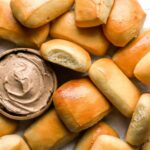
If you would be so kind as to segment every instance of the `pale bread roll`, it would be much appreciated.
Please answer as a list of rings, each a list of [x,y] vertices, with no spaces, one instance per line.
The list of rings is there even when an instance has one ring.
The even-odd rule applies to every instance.
[[[61,119],[71,132],[79,132],[88,128],[94,125],[109,113],[111,109],[110,105],[105,98],[97,89],[88,78],[83,78],[82,79],[78,79],[69,81],[65,83],[56,90],[53,95],[53,100],[55,107],[56,110]]]
[[[66,128],[63,124],[59,119],[54,109],[53,109],[49,111],[41,117],[34,123],[25,131],[24,136],[26,140],[30,146],[32,150],[42,150],[59,149],[61,148],[73,140],[77,135],[78,134],[72,133],[66,129]]]
[[[114,2],[114,0],[75,0],[75,9],[76,23],[78,27],[91,27],[101,25],[106,23],[112,7]]]
[[[104,33],[107,38],[110,42],[116,46],[121,47],[123,47],[129,43],[133,38],[137,37],[144,23],[146,15],[144,11],[140,5],[137,0],[115,0],[114,5],[111,12],[106,25],[103,26]]]
[[[99,123],[87,130],[77,144],[75,150],[91,150],[91,148],[93,145],[95,141],[99,135],[111,135],[117,137],[118,137],[118,133],[110,126],[107,123],[103,122],[99,122]]]
[[[12,134],[17,128],[18,127],[18,123],[15,121],[9,119],[1,115],[0,116],[0,137],[8,134]]]
[[[110,101],[121,113],[127,117],[131,117],[134,111],[136,105],[139,99],[140,95],[140,93],[136,86],[129,80],[115,64],[111,59],[107,58],[102,58],[93,63],[90,69],[89,70],[89,75],[91,79],[95,84],[97,87]]]
[[[49,25],[46,25],[36,29],[28,29],[19,24],[14,17],[11,10],[10,5],[10,0],[0,0],[0,11],[1,9],[0,16],[0,38],[10,41],[20,46],[36,48],[40,47],[40,46],[46,39],[48,35],[49,31]]]
[[[23,138],[18,135],[14,135],[16,134],[12,135],[7,135],[0,138],[0,150],[30,150],[30,149],[23,139]]]
[[[76,43],[80,45],[91,53],[95,55],[96,55],[100,56],[105,54],[109,46],[109,43],[104,36],[102,32],[100,27],[96,27],[92,28],[82,29],[77,27],[75,21],[75,15],[73,11],[70,11],[60,17],[53,22],[51,26],[50,35],[54,38],[58,38],[68,40]]]
[[[129,77],[133,77],[133,72],[136,65],[140,60],[146,53],[150,52],[150,29],[143,32],[134,40],[125,47],[121,49],[119,49],[117,53],[113,56],[113,60],[125,74]]]
[[[148,142],[143,145],[141,150],[150,150],[150,142]]]
[[[137,64],[134,70],[134,76],[143,83],[147,85],[150,85],[150,68],[149,70],[150,66],[150,52],[146,54]]]
[[[70,9],[74,2],[74,0],[11,0],[11,6],[14,16],[25,26],[29,28],[37,28],[48,23],[65,12]]]
[[[134,150],[133,148],[122,140],[116,137],[108,135],[100,135],[96,140],[92,148],[90,149],[93,150]]]
[[[129,144],[137,146],[141,144],[142,144],[147,141],[150,135],[150,94],[143,94],[140,98],[140,99],[137,105],[134,113],[133,114],[131,122],[127,131],[126,138],[126,140]]]
[[[90,56],[86,50],[85,50],[81,47],[76,44],[65,40],[58,39],[54,39],[42,44],[40,52],[44,59],[48,60],[49,61],[57,64],[71,69],[76,71],[83,72],[87,72],[91,64],[91,60]]]

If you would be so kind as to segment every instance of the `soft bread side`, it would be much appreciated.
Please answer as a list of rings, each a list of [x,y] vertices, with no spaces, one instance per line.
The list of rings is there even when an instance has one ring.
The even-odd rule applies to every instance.
[[[143,94],[140,98],[140,99],[137,105],[134,114],[133,112],[133,116],[131,122],[127,131],[126,138],[126,140],[129,144],[137,146],[141,144],[142,144],[147,141],[150,135],[150,124],[149,126],[150,122],[150,94]]]
[[[38,0],[12,0],[11,3],[11,7],[14,15],[20,22],[20,23],[29,28],[37,28],[42,26],[48,23],[65,12],[70,9],[70,8],[73,4],[74,0]]]
[[[142,27],[145,20],[146,15],[144,11],[140,5],[137,0],[115,0],[112,10],[108,19],[107,24],[103,26],[103,30],[105,35],[110,42],[114,45],[119,47],[123,47],[129,43],[133,38],[137,37]]]
[[[72,11],[65,13],[65,14],[58,18],[53,22],[51,26],[50,35],[54,38],[58,38],[68,40],[74,42],[78,44],[91,53],[98,56],[101,56],[105,54],[109,46],[109,42],[107,40],[104,36],[102,32],[101,28],[97,27],[91,28],[86,28],[82,29],[77,27],[75,21],[75,15],[73,11]]]
[[[100,25],[106,23],[112,7],[114,2],[114,0],[75,0],[75,11],[76,25],[79,27],[92,27]]]
[[[43,57],[44,58],[49,61],[57,64],[71,69],[76,71],[83,72],[87,72],[91,64],[91,60],[90,56],[86,50],[85,50],[81,47],[74,43],[64,40],[58,39],[54,39],[42,44],[40,52]]]
[[[95,84],[97,87],[120,112],[127,117],[131,117],[134,111],[136,105],[138,101],[140,96],[140,92],[137,88],[121,71],[115,64],[111,59],[107,58],[103,58],[98,60],[92,64],[89,70],[89,75],[91,79]]]
[[[150,29],[143,32],[134,40],[125,47],[118,50],[118,52],[113,56],[113,60],[118,66],[128,77],[132,77],[134,76],[133,72],[136,65],[140,60],[146,53],[150,52]]]

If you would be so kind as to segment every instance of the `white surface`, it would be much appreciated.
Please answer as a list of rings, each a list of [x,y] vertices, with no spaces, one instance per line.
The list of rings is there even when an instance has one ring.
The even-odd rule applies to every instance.
[[[110,124],[117,130],[120,135],[121,138],[124,138],[126,131],[128,126],[129,120],[128,120],[119,113],[119,112],[115,110],[109,114],[104,120]],[[150,27],[150,0],[139,0],[139,1],[147,14],[147,17],[144,26],[144,28],[146,28]],[[74,78],[78,77],[81,75],[73,72],[72,71],[70,76],[70,71],[66,70],[66,73],[62,75],[61,76],[61,83],[62,83],[73,77]],[[5,51],[3,50],[9,49],[15,47],[15,45],[11,43],[1,40],[0,43],[0,52]],[[23,121],[21,122],[20,123],[20,127],[17,133],[22,134],[25,128],[30,124],[31,124],[31,121]],[[137,85],[139,87],[145,92],[150,90],[149,88],[144,86],[140,83],[136,81],[134,81]],[[74,148],[75,142],[73,142],[61,150],[73,150]],[[57,71],[60,71],[58,68]]]
[[[149,28],[150,26],[150,0],[138,0],[145,11],[147,15],[146,20],[144,26],[144,28]]]

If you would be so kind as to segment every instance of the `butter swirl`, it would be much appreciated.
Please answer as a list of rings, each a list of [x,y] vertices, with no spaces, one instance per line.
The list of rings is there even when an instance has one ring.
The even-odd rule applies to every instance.
[[[19,53],[14,54],[10,54],[3,59],[0,63],[0,103],[4,108],[13,113],[24,115],[29,114],[36,112],[40,110],[45,106],[46,106],[48,101],[50,98],[53,91],[53,78],[50,71],[48,67],[41,58],[36,55],[28,53],[19,52]]]

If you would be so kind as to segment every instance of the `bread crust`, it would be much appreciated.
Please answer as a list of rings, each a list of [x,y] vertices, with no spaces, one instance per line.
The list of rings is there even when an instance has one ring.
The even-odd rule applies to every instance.
[[[0,116],[0,137],[8,134],[12,134],[17,128],[18,127],[18,123],[15,121],[9,119],[1,115]]]
[[[134,150],[132,147],[122,140],[116,137],[108,135],[100,135],[95,142],[92,148],[90,149],[93,150],[111,150],[109,149],[114,150]]]
[[[111,108],[109,104],[103,96],[96,88],[91,82],[89,79],[85,78],[81,79],[72,80],[67,82],[57,89],[53,95],[53,100],[55,107],[56,110],[62,121],[63,121],[70,131],[75,132],[79,132],[92,126],[95,124],[110,112]]]
[[[134,113],[133,114],[129,127],[127,131],[126,137],[126,141],[130,144],[136,146],[140,145],[147,141],[149,137],[150,133],[150,125],[149,127],[150,121],[150,115],[149,117],[150,111],[150,94],[143,94],[140,98],[140,99],[137,105]]]
[[[114,2],[114,0],[75,0],[75,11],[76,21],[76,25],[80,27],[92,27],[100,25],[106,23],[112,7]]]
[[[150,73],[149,69],[150,65],[150,52],[148,52],[137,64],[134,70],[134,76],[144,84],[146,85],[150,85]]]
[[[125,47],[118,50],[118,52],[113,56],[113,60],[119,67],[128,77],[132,77],[134,76],[133,72],[136,65],[140,60],[143,56],[149,52],[150,52],[150,30],[145,30],[147,31],[142,32],[139,36]]]
[[[109,46],[109,43],[102,33],[101,28],[98,27],[83,29],[77,27],[75,21],[75,15],[73,11],[70,11],[60,17],[53,22],[51,26],[50,35],[54,38],[58,38],[71,41],[76,43],[83,47],[83,48],[87,50],[94,55],[101,56],[105,54]]]
[[[32,149],[33,150],[38,150],[45,149],[43,150],[55,149],[59,149],[74,139],[77,135],[78,134],[72,133],[66,129],[66,128],[60,120],[55,110],[53,109],[52,109],[45,114],[34,123],[25,131],[24,136],[26,140]]]
[[[133,38],[137,37],[142,27],[145,20],[146,15],[142,8],[138,2],[137,0],[115,0],[115,2],[109,17],[106,25],[103,26],[103,30],[105,35],[110,42],[114,45],[119,47],[123,47],[127,45]]]
[[[1,9],[0,18],[0,38],[10,41],[20,46],[36,48],[39,48],[41,44],[45,41],[48,35],[49,31],[49,25],[45,25],[39,28],[35,29],[28,29],[19,24],[17,20],[14,17],[12,13],[12,11],[10,7],[10,0],[0,0],[0,11]]]
[[[137,88],[121,71],[115,64],[111,59],[107,58],[103,58],[98,60],[92,64],[89,70],[89,74],[90,78],[95,84],[97,87],[120,112],[127,117],[131,117],[136,105],[138,101],[140,96],[140,92]]]
[[[0,140],[0,149],[3,150],[30,150],[30,149],[27,144],[23,139],[21,136],[14,134],[10,135],[6,135],[1,137]]]
[[[91,148],[93,145],[98,136],[103,135],[111,135],[117,137],[118,137],[118,134],[111,126],[104,122],[99,122],[99,123],[87,130],[81,138],[77,144],[75,150],[91,150]]]
[[[29,28],[37,28],[44,25],[48,23],[65,12],[71,7],[74,2],[74,0],[12,0],[11,2],[11,6],[14,16],[18,19],[20,23]]]

